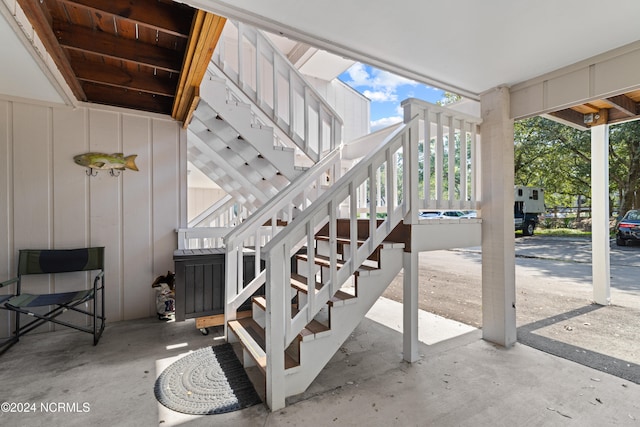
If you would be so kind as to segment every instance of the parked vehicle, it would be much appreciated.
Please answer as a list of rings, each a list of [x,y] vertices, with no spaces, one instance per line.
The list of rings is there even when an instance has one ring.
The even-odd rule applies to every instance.
[[[464,216],[465,214],[464,212],[457,210],[427,210],[419,212],[419,218],[424,219],[442,218],[447,219],[458,219]]]
[[[477,211],[473,210],[466,210],[468,211],[463,211],[464,215],[460,218],[477,218]]]
[[[514,193],[515,204],[514,205],[514,218],[515,230],[522,230],[524,236],[530,236],[534,234],[535,227],[538,225],[539,221],[538,217],[545,212],[544,195],[544,190],[540,187],[515,186]]]
[[[640,210],[629,210],[624,216],[617,226],[616,229],[616,244],[619,246],[625,246],[630,242],[636,242],[640,241]]]

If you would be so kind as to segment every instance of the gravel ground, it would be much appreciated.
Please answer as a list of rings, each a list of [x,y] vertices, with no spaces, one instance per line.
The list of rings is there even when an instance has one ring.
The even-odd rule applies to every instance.
[[[627,284],[629,277],[616,279],[616,274],[638,277],[640,267],[614,267],[612,262],[612,306],[601,306],[592,304],[591,275],[591,263],[544,258],[516,258],[516,285],[517,323],[519,334],[530,333],[550,339],[546,341],[568,344],[572,351],[591,351],[640,365],[640,291]],[[420,269],[419,308],[475,327],[482,328],[481,283],[481,254],[477,251],[448,250],[420,253]],[[402,271],[383,295],[397,301],[402,301]],[[617,282],[622,282],[621,289],[615,287]]]

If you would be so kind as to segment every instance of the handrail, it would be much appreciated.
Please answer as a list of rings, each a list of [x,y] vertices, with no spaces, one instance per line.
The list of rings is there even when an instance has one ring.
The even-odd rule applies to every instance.
[[[252,251],[256,259],[260,259],[261,248],[280,231],[278,219],[285,218],[289,224],[294,220],[294,210],[298,212],[304,212],[310,204],[320,196],[321,187],[329,184],[340,176],[341,158],[341,146],[328,154],[319,162],[295,179],[276,196],[263,205],[257,210],[244,222],[229,232],[224,238],[226,253],[226,308],[225,312],[229,321],[234,318],[235,310],[255,292],[258,288],[264,284],[264,272],[259,263],[255,262],[255,278],[249,283],[245,285],[243,275],[243,262],[242,258],[248,249]],[[259,229],[269,228],[272,232],[264,235],[259,239],[254,237]],[[264,227],[267,223],[271,227]]]
[[[235,221],[231,221],[231,218],[226,218],[229,211],[236,203],[231,195],[227,194],[222,198],[203,211],[188,223],[189,228],[197,227],[206,222],[210,224],[215,221],[221,223],[217,226],[235,226]]]
[[[348,278],[352,276],[403,219],[410,222],[415,215],[411,211],[417,189],[417,148],[418,116],[403,125],[385,139],[380,145],[348,172],[301,214],[282,232],[272,238],[263,249],[265,256],[266,316],[267,377],[271,379],[267,384],[267,395],[273,396],[277,391],[273,385],[284,381],[284,351],[297,335],[317,314]],[[314,289],[318,270],[313,261],[315,257],[315,236],[320,229],[326,227],[329,233],[328,266],[322,266],[321,287],[307,293],[306,301],[302,304],[298,301],[297,313],[293,314],[290,302],[294,296],[291,281],[291,259],[299,247],[306,246],[307,266],[299,266],[299,273],[308,278],[309,288]],[[386,217],[379,223],[375,209],[375,203],[370,203],[368,223],[368,236],[359,236],[357,211],[359,200],[358,189],[368,191],[369,200],[376,200],[379,189],[375,184],[377,172],[385,170]],[[339,206],[348,205],[349,229],[349,244],[338,265],[338,243],[337,227]]]
[[[290,62],[284,54],[260,31],[253,27],[229,20],[223,34],[223,39],[214,53],[212,60],[269,118],[312,160],[317,161],[321,158],[323,152],[329,151],[341,144],[343,122],[339,115],[324,99],[319,93]],[[234,46],[233,31],[238,36]],[[225,45],[230,45],[228,50]]]

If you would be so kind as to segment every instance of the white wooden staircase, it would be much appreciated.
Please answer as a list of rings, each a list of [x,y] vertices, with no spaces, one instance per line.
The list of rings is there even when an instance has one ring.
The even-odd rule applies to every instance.
[[[199,102],[188,128],[188,159],[232,197],[238,208],[253,212],[277,194],[308,167],[318,162],[341,143],[342,121],[336,112],[265,35],[252,27],[229,21],[199,89]],[[270,74],[272,78],[269,85],[263,84],[263,74]]]
[[[356,269],[349,279],[321,306],[317,314],[295,336],[284,352],[284,387],[286,397],[304,392],[359,323],[400,270],[402,266],[402,256],[405,246],[404,242],[385,241],[378,245],[365,263]],[[291,314],[294,318],[301,308],[309,304],[309,282],[315,283],[314,292],[316,298],[328,285],[331,265],[328,229],[324,229],[315,236],[314,256],[310,267],[308,254],[304,253],[295,254],[294,259],[298,273],[290,273],[290,300],[286,300],[291,305]],[[266,320],[267,301],[265,296],[252,296],[252,317],[229,321],[228,327],[229,333],[228,340],[239,343],[243,361],[246,367],[255,367],[265,376],[267,372]],[[338,247],[336,264],[339,270],[344,268],[345,260],[350,252],[351,239],[347,235],[336,238]],[[310,281],[307,277],[310,271],[316,272]],[[258,378],[257,384],[267,384]],[[362,245],[365,240],[358,240],[358,246]]]
[[[282,146],[274,146],[274,135],[273,128],[255,123],[250,105],[229,99],[225,80],[210,76],[202,82],[200,90],[201,100],[194,114],[188,130],[190,144],[187,157],[190,161],[238,202],[253,211],[274,196],[303,170],[294,168],[294,148]]]
[[[405,121],[341,177],[340,148],[341,120],[266,39],[250,27],[234,24],[239,42],[223,44],[200,90],[201,99],[188,132],[195,146],[188,157],[252,214],[224,235],[226,283],[225,332],[228,340],[235,343],[245,367],[261,373],[258,387],[271,411],[285,407],[286,398],[305,391],[405,264],[420,250],[417,229],[422,238],[432,232],[418,216],[419,209],[476,209],[475,153],[480,120],[417,100],[404,101]],[[246,254],[256,258],[254,279],[246,284],[242,274]],[[305,171],[294,166],[295,152],[306,155],[313,165]],[[251,317],[241,316],[238,311],[248,299],[252,302]],[[260,87],[260,74],[272,75],[272,88]],[[243,64],[248,52],[253,52],[251,65]],[[220,205],[228,211],[230,200]]]

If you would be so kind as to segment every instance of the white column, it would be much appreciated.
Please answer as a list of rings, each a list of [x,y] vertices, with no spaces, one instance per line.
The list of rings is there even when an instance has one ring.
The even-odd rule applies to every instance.
[[[418,298],[419,272],[418,268],[419,260],[419,253],[415,248],[414,226],[418,221],[418,208],[419,204],[418,189],[419,169],[418,158],[418,152],[419,134],[418,123],[415,121],[409,132],[408,155],[405,164],[405,171],[409,174],[408,185],[409,193],[406,197],[410,207],[408,214],[404,219],[404,223],[411,225],[411,246],[403,255],[403,360],[412,363],[419,359],[418,320]],[[413,115],[410,106],[405,108],[405,122],[411,119]]]
[[[408,362],[413,363],[419,359],[418,348],[418,264],[418,251],[405,252],[403,258],[403,359]]]
[[[512,346],[516,341],[515,292],[515,253],[513,208],[514,204],[514,156],[513,121],[510,117],[509,92],[507,88],[501,87],[489,91],[481,96],[481,114],[483,121],[481,127],[482,142],[481,146],[482,190],[482,290],[483,338],[487,340],[506,347]]]
[[[609,169],[608,165],[609,129],[608,124],[591,127],[591,174],[592,180],[591,184],[592,192],[592,264],[593,298],[597,304],[606,305],[610,304],[610,254],[609,231]]]

